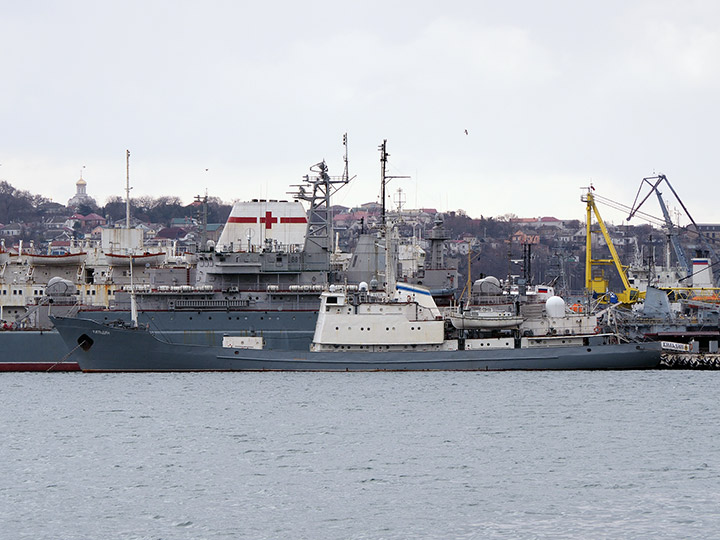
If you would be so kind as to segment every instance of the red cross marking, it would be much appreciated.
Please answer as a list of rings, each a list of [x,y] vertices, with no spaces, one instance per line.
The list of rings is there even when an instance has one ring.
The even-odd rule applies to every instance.
[[[267,211],[265,214],[265,217],[260,217],[260,223],[265,223],[265,228],[267,229],[271,229],[273,224],[278,222],[278,219],[273,217],[271,211]]]

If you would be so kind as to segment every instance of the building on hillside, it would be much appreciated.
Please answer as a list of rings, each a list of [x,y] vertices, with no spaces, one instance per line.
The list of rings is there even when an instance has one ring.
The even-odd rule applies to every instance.
[[[698,229],[701,234],[712,244],[720,243],[720,224],[702,223],[698,225]]]
[[[171,218],[169,228],[183,228],[194,227],[198,225],[198,221],[194,218],[189,216],[182,217],[177,217]]]
[[[179,227],[166,227],[157,232],[153,240],[157,241],[168,240],[180,240],[187,236],[188,232],[186,229]]]
[[[23,228],[21,224],[15,223],[10,224],[6,225],[0,229],[0,235],[7,237],[17,237],[21,236],[23,232]]]
[[[93,207],[97,207],[95,200],[87,194],[87,182],[81,177],[76,183],[76,192],[73,197],[69,199],[67,206],[70,208],[76,209],[82,205]]]
[[[540,243],[540,239],[539,235],[529,235],[519,230],[513,234],[510,241],[514,244],[528,245],[529,244],[536,245]]]
[[[510,222],[515,225],[525,227],[533,228],[550,227],[559,229],[564,227],[564,222],[557,218],[549,216],[533,218],[511,218]]]

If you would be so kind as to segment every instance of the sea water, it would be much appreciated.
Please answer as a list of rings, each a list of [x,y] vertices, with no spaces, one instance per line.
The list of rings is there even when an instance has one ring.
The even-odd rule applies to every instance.
[[[642,372],[409,373],[1,374],[0,379],[0,539],[222,539],[607,538],[707,538],[720,536],[720,414],[718,404],[718,372],[650,371]]]

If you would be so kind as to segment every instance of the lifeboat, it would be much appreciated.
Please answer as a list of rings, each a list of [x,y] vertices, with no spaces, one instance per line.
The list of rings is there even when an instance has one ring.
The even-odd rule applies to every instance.
[[[87,252],[79,252],[77,253],[68,253],[56,255],[25,254],[23,255],[30,264],[36,266],[43,266],[47,265],[51,266],[66,265],[79,265],[83,263],[87,256]]]
[[[115,266],[129,266],[131,258],[133,266],[150,264],[148,265],[155,265],[165,261],[166,256],[165,252],[147,253],[130,255],[113,253],[104,253],[110,265]]]

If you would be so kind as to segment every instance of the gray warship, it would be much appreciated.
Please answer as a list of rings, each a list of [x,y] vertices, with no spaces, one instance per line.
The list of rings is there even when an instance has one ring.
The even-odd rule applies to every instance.
[[[103,324],[82,318],[56,318],[54,322],[67,347],[75,351],[80,368],[85,372],[186,371],[423,371],[446,370],[475,371],[506,370],[599,370],[650,369],[659,366],[660,343],[621,343],[617,335],[585,333],[584,328],[595,321],[577,323],[578,315],[568,313],[563,304],[563,313],[550,314],[554,325],[580,330],[551,336],[534,336],[520,328],[516,333],[468,338],[464,332],[453,329],[437,307],[428,289],[398,282],[391,294],[372,293],[363,285],[356,292],[332,285],[320,295],[320,308],[310,348],[302,351],[267,347],[261,336],[226,337],[222,346],[171,343],[145,329],[125,324]],[[553,310],[559,306],[559,297],[554,297]]]

